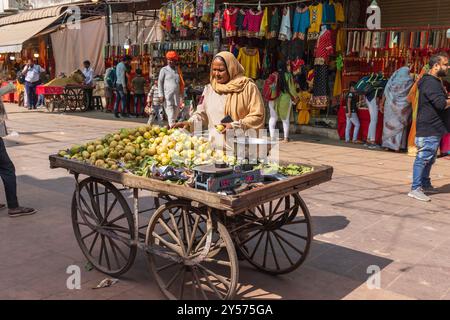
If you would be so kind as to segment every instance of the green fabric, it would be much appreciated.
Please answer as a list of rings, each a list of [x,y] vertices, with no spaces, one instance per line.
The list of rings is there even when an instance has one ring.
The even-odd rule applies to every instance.
[[[339,54],[339,55],[336,60],[336,67],[338,71],[341,71],[343,68],[344,64],[342,54]]]
[[[275,103],[275,110],[280,118],[284,120],[288,118],[290,116],[289,112],[291,104],[291,99],[297,95],[295,85],[292,74],[290,73],[285,73],[285,78],[288,85],[289,92],[282,92],[280,96],[278,98]]]

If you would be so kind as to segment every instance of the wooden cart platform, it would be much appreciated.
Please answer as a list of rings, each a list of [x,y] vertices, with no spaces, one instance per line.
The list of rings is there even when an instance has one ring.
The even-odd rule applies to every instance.
[[[114,276],[122,275],[132,266],[138,247],[147,253],[150,269],[164,295],[170,299],[233,299],[236,293],[239,273],[238,256],[246,260],[259,270],[272,275],[288,273],[299,267],[305,261],[313,237],[310,213],[299,192],[332,179],[333,168],[328,166],[314,166],[312,172],[278,181],[270,182],[236,195],[225,195],[204,191],[151,178],[142,177],[101,168],[77,161],[50,155],[50,168],[65,168],[75,175],[76,183],[71,209],[74,232],[81,249],[89,262],[99,271]],[[154,205],[150,209],[140,210],[139,190],[149,191]],[[143,212],[153,212],[150,221],[140,226],[139,217]],[[128,202],[127,190],[132,190],[133,198],[132,211]],[[88,177],[79,182],[79,175]],[[117,185],[126,187],[118,190]]]

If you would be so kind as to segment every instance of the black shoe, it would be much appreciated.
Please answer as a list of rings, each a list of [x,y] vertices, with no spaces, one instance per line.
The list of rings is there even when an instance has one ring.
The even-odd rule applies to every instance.
[[[113,115],[117,118],[121,118],[120,117],[118,113],[116,113]]]
[[[30,215],[34,214],[38,211],[33,208],[19,207],[15,209],[10,209],[8,213],[9,215],[9,217],[13,218],[21,216]]]
[[[130,116],[127,114],[122,114],[121,116],[125,118],[129,118]]]

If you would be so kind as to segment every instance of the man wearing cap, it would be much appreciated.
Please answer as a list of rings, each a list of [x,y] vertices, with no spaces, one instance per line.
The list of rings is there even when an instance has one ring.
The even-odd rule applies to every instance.
[[[166,53],[167,65],[160,70],[158,81],[158,85],[159,95],[161,103],[166,103],[164,108],[167,115],[169,126],[172,126],[176,122],[182,103],[182,93],[184,89],[184,81],[178,66],[179,57],[175,51],[170,51]]]

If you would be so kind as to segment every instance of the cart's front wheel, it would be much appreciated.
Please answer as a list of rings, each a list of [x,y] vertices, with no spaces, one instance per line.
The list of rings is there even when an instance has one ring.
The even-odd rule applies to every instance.
[[[180,200],[166,202],[154,214],[147,229],[146,242],[150,269],[164,295],[170,299],[232,299],[236,291],[238,279],[238,263],[234,245],[230,236],[224,225],[218,221],[213,221],[211,215],[198,208],[192,207],[189,202]]]
[[[77,191],[75,191],[72,202],[72,223],[76,238],[83,253],[90,263],[98,270],[106,274],[113,276],[118,276],[126,272],[132,265],[136,256],[137,246],[132,243],[135,238],[134,220],[130,209],[125,199],[115,186],[110,183],[93,178],[88,178],[79,183],[79,199],[77,199]]]
[[[232,227],[231,233],[238,249],[243,257],[250,263],[258,269],[269,274],[284,274],[293,271],[303,263],[307,256],[312,239],[311,220],[309,211],[303,199],[297,194],[293,194],[279,199],[267,202],[253,208],[249,208],[242,214],[236,217]]]

